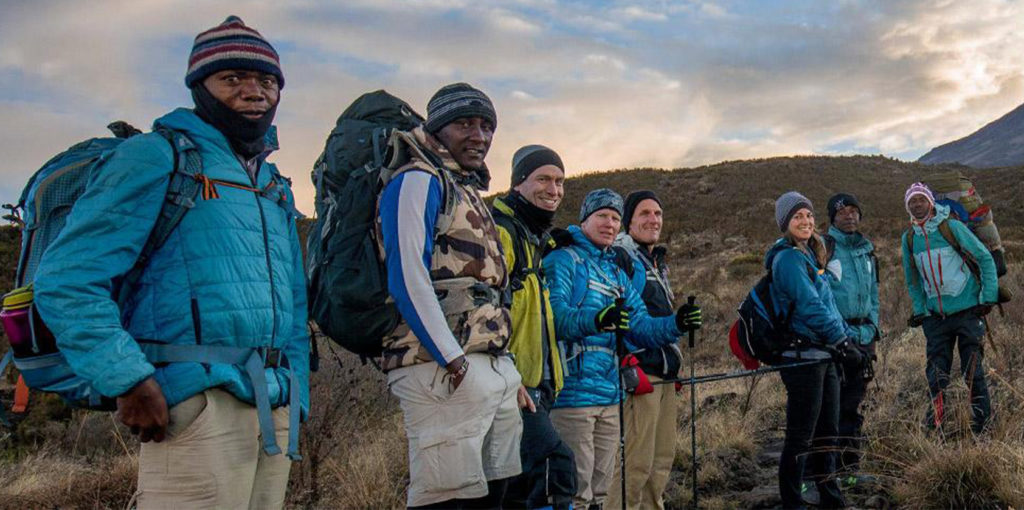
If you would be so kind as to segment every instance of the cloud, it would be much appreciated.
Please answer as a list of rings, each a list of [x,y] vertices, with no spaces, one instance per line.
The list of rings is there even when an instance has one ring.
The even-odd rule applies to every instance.
[[[497,0],[490,2],[423,0],[356,0],[334,3],[211,0],[202,2],[96,0],[87,4],[51,1],[15,2],[0,20],[0,85],[6,92],[1,108],[0,146],[7,158],[0,201],[12,201],[27,174],[75,140],[100,134],[105,123],[120,118],[143,125],[171,108],[191,103],[181,80],[194,35],[235,12],[278,47],[287,79],[277,120],[283,149],[272,157],[293,180],[301,209],[311,213],[313,192],[308,173],[340,111],[362,93],[384,87],[422,110],[435,89],[454,81],[469,81],[489,93],[498,108],[499,126],[488,160],[496,191],[508,186],[511,155],[521,145],[540,142],[559,151],[572,174],[585,171],[638,166],[694,166],[723,160],[791,154],[868,152],[915,157],[934,146],[965,135],[1016,107],[1024,93],[1020,3],[997,0],[954,2],[944,0],[823,2],[804,0],[770,5],[752,0],[723,2]]]

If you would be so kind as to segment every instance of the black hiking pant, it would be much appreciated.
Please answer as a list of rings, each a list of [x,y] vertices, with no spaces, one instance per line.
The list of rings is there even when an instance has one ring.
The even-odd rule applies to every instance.
[[[925,318],[922,326],[926,339],[926,351],[927,361],[926,374],[932,403],[926,416],[926,425],[932,428],[941,426],[945,416],[945,404],[944,391],[950,381],[954,346],[958,349],[961,374],[970,390],[972,429],[975,433],[981,433],[991,416],[991,404],[983,367],[983,349],[982,342],[985,332],[985,324],[974,309],[969,309],[962,312],[944,317],[930,316]]]
[[[836,476],[836,451],[839,415],[839,380],[836,365],[830,362],[785,369],[779,372],[787,392],[785,439],[779,467],[779,486],[783,509],[799,509],[804,507],[801,495],[801,486],[806,462],[811,459],[813,477],[820,495],[820,506],[826,508],[842,508],[846,506]],[[809,456],[813,449],[816,455]]]
[[[505,503],[505,507],[533,509],[551,506],[555,510],[568,509],[576,492],[576,468],[572,450],[561,440],[550,419],[549,412],[554,400],[554,391],[549,381],[544,381],[536,388],[526,388],[536,407],[536,412],[531,412],[527,409],[522,409],[523,433],[521,444],[521,452],[522,474],[512,479]]]
[[[845,370],[840,384],[838,434],[837,444],[839,451],[836,461],[838,472],[845,475],[854,475],[858,473],[864,439],[863,430],[864,417],[859,410],[864,399],[870,381],[864,379],[864,371]],[[873,342],[861,348],[867,357],[873,356],[877,345]],[[810,460],[809,465],[810,469],[822,464],[818,461]],[[823,473],[807,473],[814,476]]]

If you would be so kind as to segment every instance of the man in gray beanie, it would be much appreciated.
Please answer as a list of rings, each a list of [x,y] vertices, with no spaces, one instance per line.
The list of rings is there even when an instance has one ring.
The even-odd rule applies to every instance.
[[[401,403],[409,445],[409,483],[407,505],[411,508],[499,508],[510,478],[521,473],[520,446],[522,423],[517,400],[522,380],[508,352],[511,323],[504,292],[509,277],[498,231],[480,192],[487,189],[489,174],[484,162],[493,136],[497,116],[487,95],[467,84],[457,83],[443,87],[430,99],[426,123],[407,134],[422,152],[410,150],[411,160],[396,171],[382,192],[379,203],[382,241],[390,294],[403,320],[384,338],[382,368],[387,374],[390,389]]]

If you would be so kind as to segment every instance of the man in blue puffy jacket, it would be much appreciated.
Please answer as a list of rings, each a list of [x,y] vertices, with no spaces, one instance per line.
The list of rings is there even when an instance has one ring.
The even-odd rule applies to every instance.
[[[617,252],[611,248],[620,228],[623,206],[623,199],[611,189],[600,189],[589,192],[579,214],[580,226],[570,226],[568,244],[548,254],[543,262],[550,289],[550,298],[559,346],[565,353],[566,373],[564,386],[553,407],[551,418],[559,434],[574,452],[577,472],[577,493],[573,503],[576,508],[602,507],[613,479],[619,432],[617,405],[622,397],[619,379],[616,334],[624,335],[625,349],[631,352],[643,347],[657,349],[674,342],[684,332],[699,327],[700,314],[680,313],[659,317],[650,316],[640,293],[616,261]],[[624,304],[615,303],[618,298],[624,299]]]
[[[948,385],[954,347],[958,348],[962,374],[970,388],[972,427],[975,433],[980,433],[988,423],[991,412],[990,398],[984,373],[982,341],[985,333],[984,317],[997,301],[998,287],[995,264],[988,250],[963,223],[949,217],[949,207],[936,203],[930,190],[923,183],[914,183],[905,193],[906,208],[911,218],[911,228],[904,233],[902,240],[903,267],[914,313],[909,322],[910,327],[922,326],[926,338],[927,376],[932,403],[926,417],[926,426],[930,428],[942,427],[945,413],[944,390]],[[944,237],[942,223],[946,224],[959,250]],[[970,268],[971,263],[976,265],[977,273]]]
[[[98,172],[70,214],[65,228],[44,254],[36,275],[36,304],[73,370],[103,395],[116,399],[119,420],[140,436],[138,508],[279,508],[283,506],[291,458],[297,458],[298,421],[308,413],[309,342],[304,271],[290,184],[265,157],[277,147],[273,119],[284,82],[276,50],[257,32],[234,16],[196,36],[185,81],[192,93],[195,109],[179,108],[155,121],[154,126],[183,133],[199,150],[205,189],[164,244],[152,255],[135,285],[128,289],[122,310],[112,297],[120,281],[133,267],[161,211],[176,153],[161,134],[138,135],[122,143]]]
[[[880,336],[878,309],[879,305],[877,263],[873,245],[859,230],[862,213],[861,205],[855,195],[839,192],[829,199],[827,206],[831,226],[825,238],[830,257],[826,267],[836,306],[852,333],[849,340],[864,352],[864,363],[870,363],[876,348],[875,342]],[[851,486],[868,479],[857,474],[862,442],[862,427],[864,418],[858,409],[864,398],[869,380],[863,367],[845,367],[840,389],[839,408],[839,446],[842,450],[837,463],[840,472],[845,474],[840,481],[846,486]]]

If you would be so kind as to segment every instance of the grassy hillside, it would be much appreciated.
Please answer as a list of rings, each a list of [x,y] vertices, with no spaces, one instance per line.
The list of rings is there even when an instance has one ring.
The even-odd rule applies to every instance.
[[[876,378],[869,391],[867,431],[872,437],[863,467],[881,479],[881,488],[853,495],[859,506],[882,507],[889,502],[899,508],[1024,508],[1024,438],[1024,370],[1018,368],[1024,359],[1024,273],[1019,262],[1024,254],[1024,212],[1020,169],[966,170],[993,209],[1007,248],[1011,274],[1003,282],[1017,294],[1005,317],[991,316],[993,335],[986,350],[996,419],[995,431],[978,441],[968,434],[964,385],[956,382],[951,393],[955,430],[946,438],[924,435],[918,426],[928,401],[924,375],[924,344],[920,330],[908,330],[904,324],[910,313],[899,262],[898,236],[908,223],[902,200],[905,186],[936,169],[879,157],[797,157],[728,162],[704,167],[668,171],[653,169],[619,170],[568,179],[567,196],[555,223],[563,226],[575,221],[582,197],[591,189],[608,186],[622,193],[644,188],[656,190],[665,204],[665,241],[670,247],[671,275],[677,296],[696,295],[705,310],[705,322],[694,357],[698,374],[738,369],[725,343],[734,308],[759,275],[764,251],[779,234],[774,223],[774,199],[784,191],[799,190],[817,204],[819,221],[824,228],[826,198],[837,190],[856,193],[865,208],[863,229],[875,242],[880,261],[883,336]],[[399,410],[379,372],[321,340],[321,370],[312,377],[313,417],[303,430],[303,461],[293,467],[289,502],[293,508],[401,508],[406,477],[406,448]],[[31,427],[0,434],[0,507],[122,507],[132,491],[136,442],[106,414],[76,412],[62,415],[49,406],[38,406]],[[769,508],[778,504],[775,487],[775,465],[783,420],[784,391],[776,375],[701,385],[698,390],[698,478],[702,508]],[[667,497],[671,508],[683,508],[689,503],[690,456],[688,391],[684,391],[675,469]]]

